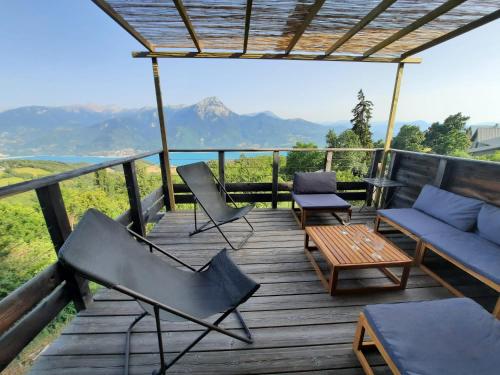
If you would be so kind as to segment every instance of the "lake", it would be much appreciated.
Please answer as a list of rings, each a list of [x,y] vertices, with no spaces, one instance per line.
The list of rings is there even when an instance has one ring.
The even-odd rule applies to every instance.
[[[120,157],[88,156],[82,156],[66,155],[62,156],[56,155],[37,155],[33,156],[26,156],[12,157],[1,159],[0,160],[14,159],[33,160],[42,160],[55,161],[67,163],[85,163],[94,164],[114,159],[118,159]],[[201,161],[218,160],[218,156],[217,152],[171,152],[170,155],[171,166],[178,166]],[[253,157],[266,155],[270,156],[273,152],[225,152],[225,160],[237,160],[243,155],[250,158]],[[158,156],[153,156],[143,159],[155,164],[159,164]],[[285,156],[287,152],[282,152],[279,154]]]

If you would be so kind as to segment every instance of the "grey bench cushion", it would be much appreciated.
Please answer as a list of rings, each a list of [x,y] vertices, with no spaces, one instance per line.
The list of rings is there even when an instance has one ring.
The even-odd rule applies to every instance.
[[[473,229],[476,223],[478,214],[483,204],[480,200],[466,197],[443,190],[430,185],[425,185],[419,195],[412,207],[434,217],[463,231],[469,231]]]
[[[493,375],[498,373],[500,366],[500,322],[475,302],[466,298],[453,298],[443,300],[367,306],[364,311],[366,318],[389,355],[403,375]]]
[[[500,246],[481,237],[474,233],[464,232],[455,229],[455,232],[437,233],[423,236],[424,241],[432,245],[438,250],[444,253],[469,268],[495,282],[500,284]]]
[[[436,233],[456,232],[457,230],[451,226],[414,208],[402,208],[400,209],[388,209],[378,210],[379,214],[398,224],[419,237],[429,234]]]
[[[484,238],[497,244],[500,245],[500,208],[489,204],[484,203],[479,213],[478,218],[478,222],[477,226],[479,235]]]
[[[297,194],[323,194],[336,193],[337,189],[336,178],[336,172],[297,172],[294,174],[293,185],[293,192]]]
[[[298,194],[292,193],[292,198],[296,201],[299,206],[306,209],[330,209],[347,209],[352,206],[347,202],[335,194]]]

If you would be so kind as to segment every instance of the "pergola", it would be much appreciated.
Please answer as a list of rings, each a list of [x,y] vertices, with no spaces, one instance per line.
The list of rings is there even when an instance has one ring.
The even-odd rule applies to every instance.
[[[494,0],[265,0],[91,0],[97,5],[141,44],[147,50],[131,53],[134,58],[151,58],[152,62],[165,167],[168,173],[169,195],[172,210],[174,200],[168,153],[168,146],[157,58],[209,58],[362,62],[397,63],[397,70],[385,142],[382,173],[387,161],[387,152],[390,148],[404,64],[408,63],[419,64],[421,59],[413,55],[500,18],[500,1]]]

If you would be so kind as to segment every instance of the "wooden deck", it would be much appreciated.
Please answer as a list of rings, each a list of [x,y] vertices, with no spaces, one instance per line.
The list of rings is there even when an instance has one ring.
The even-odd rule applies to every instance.
[[[450,298],[450,293],[417,268],[412,268],[406,290],[336,296],[331,298],[325,291],[305,255],[303,248],[304,233],[298,226],[289,210],[258,209],[248,216],[257,231],[243,250],[231,253],[233,259],[262,286],[255,296],[239,309],[256,338],[252,346],[212,332],[166,373],[176,374],[323,374],[351,375],[363,374],[351,349],[358,314],[366,304]],[[141,311],[136,302],[116,292],[103,289],[97,293],[92,307],[78,314],[60,337],[41,354],[32,370],[32,374],[122,374],[126,328]],[[202,265],[226,245],[220,235],[212,230],[190,238],[187,233],[193,228],[192,212],[180,211],[166,214],[150,233],[149,238],[193,265]],[[159,364],[156,333],[153,319],[149,316],[137,325],[132,336],[131,374],[150,374]],[[189,323],[164,323],[164,344],[170,357],[192,341],[200,327]],[[447,268],[443,262],[433,261],[433,265],[455,285],[487,306],[491,307],[490,291],[482,287],[461,272]],[[352,270],[341,273],[340,286],[369,286],[385,281],[383,275],[375,270]],[[237,222],[224,226],[234,240],[241,238],[245,227]],[[363,223],[374,218],[373,210],[353,213],[353,223]],[[395,240],[403,249],[412,249],[412,242],[396,235]],[[314,219],[322,223],[335,223],[331,216],[323,214]],[[231,316],[223,326],[236,329],[238,324]],[[377,366],[377,374],[387,374],[386,366]],[[381,365],[381,359],[374,355],[372,361]]]

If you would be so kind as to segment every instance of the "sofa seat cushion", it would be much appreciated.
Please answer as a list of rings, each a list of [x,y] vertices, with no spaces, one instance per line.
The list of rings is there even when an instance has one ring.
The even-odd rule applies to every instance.
[[[489,204],[484,203],[479,213],[478,218],[478,222],[477,227],[479,235],[484,238],[495,243],[500,246],[500,208]]]
[[[325,194],[336,193],[337,191],[336,172],[297,172],[294,174],[293,185],[293,192],[299,194]]]
[[[497,373],[500,366],[500,321],[496,319],[479,305],[468,298],[451,298],[442,300],[390,304],[372,305],[365,308],[364,313],[371,327],[402,375],[434,375],[438,374],[469,375],[492,375]]]
[[[481,237],[475,233],[463,232],[456,230],[456,232],[438,233],[423,236],[423,241],[433,246],[438,250],[456,260],[468,268],[493,281],[500,285],[500,246]]]
[[[479,212],[483,204],[480,200],[466,197],[443,190],[430,185],[425,185],[422,189],[418,197],[413,206],[413,208],[417,209],[463,231],[471,231],[475,226]]]
[[[399,209],[384,209],[376,211],[381,215],[392,221],[419,237],[429,234],[436,233],[454,232],[457,231],[455,228],[416,209],[412,208],[401,208]]]
[[[351,207],[349,203],[341,198],[335,194],[298,194],[292,193],[292,197],[301,208],[308,209],[347,209]]]

